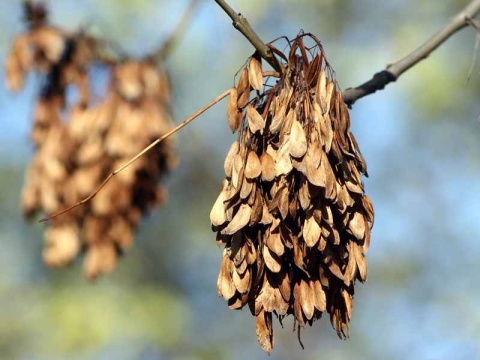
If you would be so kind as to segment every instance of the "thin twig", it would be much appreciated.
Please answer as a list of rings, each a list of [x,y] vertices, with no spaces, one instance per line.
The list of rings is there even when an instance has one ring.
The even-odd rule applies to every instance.
[[[170,54],[177,44],[179,40],[183,35],[189,24],[195,9],[200,2],[200,0],[191,0],[188,6],[185,10],[181,18],[168,38],[154,50],[153,49],[152,53],[146,57],[152,59],[156,62],[163,62]],[[97,42],[98,46],[96,47],[95,58],[98,61],[111,65],[118,63],[127,58],[127,54],[120,50],[116,49],[111,49],[112,45],[111,41],[108,42],[102,39],[93,39]]]
[[[178,41],[183,35],[189,24],[192,16],[197,6],[200,2],[200,0],[191,0],[188,6],[184,12],[182,17],[169,37],[158,50],[157,50],[150,56],[158,61],[164,61],[175,47]]]
[[[473,73],[473,71],[477,62],[477,58],[478,52],[480,48],[480,32],[477,32],[476,39],[473,52],[471,64],[469,70],[467,74],[467,78],[466,82],[468,83]]]
[[[263,71],[262,74],[263,78],[264,77],[270,76],[279,78],[282,75],[278,72],[274,71]]]
[[[305,351],[305,348],[303,343],[301,339],[301,326],[298,326],[297,329],[297,338],[300,345],[303,351],[304,349]]]
[[[480,11],[480,0],[472,0],[469,4],[453,17],[449,23],[432,37],[408,55],[400,60],[390,65],[384,70],[374,75],[372,79],[357,87],[346,89],[343,94],[343,98],[345,103],[350,106],[354,104],[358,99],[382,89],[388,84],[395,81],[406,71],[427,57],[452,35],[461,29],[469,25],[471,21]]]
[[[55,218],[81,205],[86,203],[95,197],[102,188],[116,175],[134,162],[142,156],[161,142],[181,129],[207,110],[216,104],[224,98],[230,94],[231,89],[229,89],[217,97],[216,98],[187,118],[180,124],[163,135],[157,139],[141,151],[122,166],[111,173],[108,176],[94,192],[87,197],[73,205],[50,216],[41,219],[40,222],[45,222]]]
[[[480,47],[480,22],[474,19],[468,19],[468,22],[472,27],[476,29],[477,33],[476,40],[474,48],[474,51],[470,68],[468,72],[467,78],[467,82],[469,81],[473,72],[476,63],[478,51]]]
[[[222,8],[233,21],[233,26],[244,35],[255,48],[259,52],[260,56],[268,62],[274,69],[280,73],[282,73],[282,68],[278,60],[270,49],[260,38],[252,28],[249,23],[247,19],[241,14],[236,12],[228,5],[226,1],[222,0],[215,0],[218,5]]]

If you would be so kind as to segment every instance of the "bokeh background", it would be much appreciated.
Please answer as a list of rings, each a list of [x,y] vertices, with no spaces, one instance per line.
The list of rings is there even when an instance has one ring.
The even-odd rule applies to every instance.
[[[412,69],[385,90],[358,101],[351,112],[353,129],[369,167],[370,178],[365,179],[366,190],[375,205],[376,219],[369,256],[369,282],[357,285],[350,340],[339,341],[326,318],[302,332],[305,351],[298,344],[292,321],[286,321],[284,330],[275,324],[275,350],[269,358],[257,345],[253,318],[247,309],[232,312],[216,294],[216,281],[222,250],[216,247],[208,216],[223,179],[223,158],[234,138],[225,121],[225,102],[218,105],[177,134],[180,167],[168,178],[169,203],[143,221],[134,244],[112,275],[89,284],[82,276],[80,260],[64,271],[48,269],[41,262],[42,224],[23,222],[19,202],[24,170],[33,152],[28,137],[32,107],[40,82],[39,76],[30,75],[25,90],[13,96],[0,85],[0,359],[317,359],[480,359],[480,180],[480,63],[476,64],[468,81],[476,37],[474,29],[466,29],[452,38],[426,60]],[[231,7],[244,14],[265,41],[284,35],[293,37],[302,29],[316,34],[323,42],[342,89],[357,85],[413,49],[446,23],[468,1],[290,0],[230,0]],[[174,87],[174,110],[177,123],[233,84],[235,74],[254,49],[231,25],[231,21],[212,0],[200,3],[187,31],[167,62]],[[81,26],[88,31],[116,43],[133,56],[145,54],[166,39],[189,2],[185,1],[139,0],[50,0],[51,21],[71,31]],[[3,0],[0,15],[0,57],[3,61],[14,36],[22,30],[20,1]]]

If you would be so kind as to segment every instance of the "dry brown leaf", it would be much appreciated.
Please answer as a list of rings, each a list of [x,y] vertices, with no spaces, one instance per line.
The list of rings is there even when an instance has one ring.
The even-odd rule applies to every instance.
[[[211,223],[215,226],[219,226],[225,223],[226,222],[225,211],[225,202],[227,199],[227,184],[228,184],[226,180],[224,180],[223,185],[222,191],[220,193],[215,203],[214,204],[210,213],[210,217]]]
[[[262,180],[266,181],[270,181],[274,180],[275,176],[275,165],[274,160],[271,155],[266,152],[265,151],[260,158],[261,166],[261,172]]]
[[[245,269],[244,273],[242,275],[237,272],[238,271],[233,270],[232,280],[238,292],[242,294],[247,292],[250,288],[251,284],[251,274],[249,270]],[[242,263],[246,264],[246,261],[242,262]]]
[[[31,33],[31,40],[36,48],[49,63],[53,64],[59,62],[64,51],[66,44],[65,38],[61,31],[55,28],[48,26],[42,26]]]
[[[363,215],[356,211],[350,221],[348,226],[350,230],[355,237],[360,240],[364,239],[365,235],[366,224]]]
[[[248,268],[249,270],[248,264],[245,258],[243,260],[238,263],[234,263],[236,271],[239,274],[237,275],[243,276],[247,270]]]
[[[367,279],[367,260],[363,253],[362,252],[361,248],[354,242],[351,243],[355,244],[351,247],[353,254],[352,254],[355,259],[358,270],[359,277],[362,282],[365,282]]]
[[[296,282],[294,286],[293,292],[294,298],[293,300],[294,302],[293,306],[294,310],[295,320],[298,321],[299,326],[305,326],[306,320],[307,320],[304,314],[302,307],[302,299],[301,288],[299,282]]]
[[[257,90],[261,90],[263,87],[263,79],[262,70],[261,57],[255,55],[250,58],[249,67],[249,81],[253,89]]]
[[[322,210],[322,218],[330,227],[334,227],[335,226],[333,216],[332,210],[330,205],[324,205],[321,210]]]
[[[299,294],[300,296],[300,301],[303,312],[308,320],[312,319],[315,309],[315,294],[313,290],[306,281],[302,279],[299,284],[300,288]],[[294,285],[297,286],[298,284]]]
[[[279,140],[280,144],[282,144],[286,142],[290,137],[291,132],[294,121],[296,121],[296,113],[295,109],[291,108],[287,113],[286,117],[283,120],[282,127],[280,132],[280,136]]]
[[[296,196],[289,196],[289,200],[288,211],[289,214],[292,219],[296,219],[297,217],[297,211],[299,204]]]
[[[232,235],[233,234],[244,227],[249,223],[252,211],[252,208],[246,204],[242,204],[237,211],[232,220],[227,226],[226,228],[222,230],[222,234]]]
[[[257,183],[256,179],[251,179],[253,180],[249,180],[252,184],[252,190],[249,197],[247,199],[247,204],[252,207],[252,214],[253,212],[253,208],[259,196],[261,197],[261,194],[259,189],[257,192]],[[261,200],[262,199],[258,200],[261,201]]]
[[[322,114],[327,112],[326,90],[326,74],[324,70],[320,70],[319,77],[317,82],[316,93],[316,101],[320,106],[322,110]]]
[[[333,131],[330,118],[328,114],[323,115],[320,107],[318,103],[314,103],[314,119],[320,134],[321,145],[324,147],[326,152],[329,153],[330,151],[333,139]]]
[[[259,131],[261,133],[263,133],[263,130],[265,126],[265,121],[261,115],[259,113],[253,106],[249,105],[247,105],[246,110],[246,114],[250,131],[254,134]]]
[[[283,297],[279,289],[274,289],[274,302],[275,304],[274,308],[277,314],[281,316],[283,315],[287,315],[287,313],[289,309],[289,304]]]
[[[367,253],[370,245],[371,232],[370,227],[367,227],[365,233],[365,240],[364,238],[363,244],[361,244],[363,252],[363,253]]]
[[[104,242],[105,243],[98,243],[93,246],[88,248],[84,263],[84,269],[85,275],[89,280],[93,280],[102,274],[107,274],[111,272],[114,268],[116,266],[117,256],[115,249],[114,250],[113,244]]]
[[[336,189],[336,180],[335,175],[329,161],[328,157],[322,149],[322,157],[319,169],[325,173],[325,197],[330,200],[334,200],[337,196]]]
[[[249,179],[246,177],[244,177],[240,191],[240,198],[243,199],[247,199],[250,195],[251,194],[254,187],[254,180]]]
[[[234,188],[238,190],[241,185],[243,180],[243,172],[244,162],[242,156],[238,153],[234,155],[233,160],[232,174],[231,183]]]
[[[353,299],[346,289],[342,289],[341,291],[342,297],[344,301],[345,305],[347,318],[347,323],[351,318],[353,306]]]
[[[255,302],[256,309],[256,313],[258,310],[258,313],[263,310],[268,313],[272,313],[275,309],[275,301],[274,290],[266,279],[265,279],[260,293],[258,297]]]
[[[329,287],[329,275],[327,271],[320,265],[319,268],[319,272],[320,282],[322,286],[328,289]]]
[[[315,160],[308,150],[304,160],[306,168],[306,175],[309,182],[314,185],[321,187],[325,187],[326,181],[326,174],[324,170],[323,172],[321,167],[315,167]],[[315,150],[311,152],[315,155]]]
[[[260,222],[262,220],[263,216],[263,200],[260,192],[257,188],[256,182],[252,181],[253,183],[253,187],[252,192],[255,191],[256,194],[254,203],[253,203],[251,219],[251,224],[256,224]]]
[[[227,178],[231,178],[232,174],[233,160],[235,155],[238,154],[240,148],[239,144],[240,145],[238,141],[234,141],[231,146],[228,152],[224,162],[224,170],[227,177]]]
[[[289,151],[291,156],[298,158],[303,157],[307,151],[307,142],[305,132],[302,126],[298,120],[294,120],[291,128],[290,139]]]
[[[352,241],[347,242],[348,260],[347,265],[346,267],[344,277],[344,282],[346,286],[350,286],[350,285],[355,278],[357,270],[356,259],[356,243]]]
[[[80,250],[79,230],[77,225],[73,223],[68,224],[58,225],[60,226],[49,226],[45,231],[44,237],[45,241],[45,247],[43,251],[43,258],[46,264],[50,266],[64,266],[70,263],[77,255]]]
[[[115,85],[118,92],[125,100],[130,101],[134,101],[140,98],[143,94],[143,85],[141,79],[141,64],[136,61],[130,60],[120,65],[115,67],[114,73],[115,81]]]
[[[329,112],[332,107],[333,104],[332,103],[333,94],[336,92],[335,88],[335,84],[333,81],[329,81],[326,88],[326,113],[323,114],[325,114]]]
[[[281,260],[282,259],[274,254],[272,254],[268,248],[268,246],[264,245],[262,249],[263,255],[264,260],[267,267],[270,270],[274,273],[279,273],[282,267]]]
[[[352,180],[348,180],[344,182],[346,186],[349,191],[359,194],[363,194],[363,189],[362,185],[351,181]]]
[[[227,257],[226,251],[224,251],[223,257],[218,279],[217,280],[217,291],[219,296],[223,296],[224,300],[229,300],[235,295],[236,289],[231,276],[232,272],[232,264],[231,260]]]
[[[246,243],[245,241],[247,252],[246,250],[245,256],[248,264],[250,265],[254,264],[257,260],[257,251],[254,245],[251,241],[252,240],[247,239]]]
[[[326,295],[324,290],[319,280],[312,280],[314,281],[310,281],[310,285],[314,293],[314,305],[316,309],[322,312],[326,311]]]
[[[281,279],[279,282],[278,288],[282,296],[285,301],[290,301],[291,291],[291,285],[289,276],[287,272],[284,272],[277,275],[281,277]]]
[[[314,218],[313,216],[307,216],[304,223],[303,230],[303,237],[307,246],[311,248],[315,246],[318,242],[320,238],[321,232],[321,228],[320,226]]]
[[[237,94],[238,100],[237,107],[241,109],[248,103],[250,96],[250,91],[249,76],[247,68],[243,68],[241,75],[236,88],[237,88]]]
[[[309,188],[307,178],[303,177],[300,181],[301,181],[301,185],[299,189],[298,196],[298,200],[299,198],[300,205],[303,210],[307,210],[311,203]]]
[[[276,100],[276,104],[271,103],[274,109],[273,112],[273,117],[270,125],[268,129],[270,133],[275,134],[279,132],[283,127],[284,122],[288,103],[293,92],[293,87],[288,90],[283,90],[279,97]]]
[[[271,224],[274,219],[274,218],[271,213],[270,213],[266,204],[263,204],[262,219],[261,217],[260,224],[264,225],[268,225]]]
[[[329,239],[330,239],[330,242],[334,245],[340,245],[340,236],[338,231],[336,227],[332,226],[332,227]],[[327,226],[329,226],[328,224]]]
[[[298,240],[297,236],[296,236],[292,234],[291,238],[292,240],[293,249],[294,261],[295,264],[299,269],[304,270],[303,252]]]
[[[329,268],[333,275],[334,275],[338,278],[343,281],[344,279],[344,275],[341,270],[338,264],[334,261],[332,261],[332,262],[329,266]]]
[[[247,293],[243,294],[237,293],[237,295],[227,301],[229,309],[233,310],[240,309],[247,304],[248,300],[248,295]]]
[[[283,255],[285,251],[285,247],[282,241],[278,227],[276,230],[272,230],[272,225],[267,233],[268,234],[266,238],[266,244],[271,251],[279,257]],[[275,219],[274,222],[278,224],[280,221],[279,219]]]
[[[10,53],[7,57],[5,61],[5,83],[8,90],[12,92],[16,92],[22,88],[24,83],[24,79],[25,73],[16,54]]]
[[[279,190],[280,195],[278,199],[278,206],[282,219],[286,219],[286,218],[288,214],[289,206],[288,196],[289,198],[289,192],[287,187],[282,188],[284,189]]]
[[[256,331],[257,339],[260,345],[265,352],[270,353],[273,349],[273,337],[272,318],[272,314],[262,310],[256,317]]]
[[[242,114],[237,107],[238,99],[238,92],[236,88],[232,88],[230,91],[229,101],[227,107],[227,121],[232,133],[236,132],[239,128],[242,120]]]
[[[366,220],[371,223],[371,226],[373,226],[374,220],[374,213],[373,206],[370,199],[367,195],[364,195],[362,199],[363,200],[364,208],[366,212],[365,217],[366,215]]]
[[[260,176],[260,175],[262,171],[262,166],[260,160],[257,155],[255,151],[249,151],[248,153],[246,165],[244,174],[246,178],[251,179],[255,179]]]
[[[289,153],[289,144],[290,140],[285,141],[282,145],[277,152],[277,155],[275,159],[275,176],[286,175],[290,173],[293,168],[293,167]]]
[[[320,240],[317,247],[319,251],[323,252],[325,250],[327,242],[325,237],[322,235],[321,234]]]
[[[28,33],[24,33],[19,35],[16,37],[12,46],[12,54],[16,57],[19,64],[22,70],[22,71],[26,71],[30,70],[33,64],[34,56],[33,50],[31,46],[31,41],[30,37]]]

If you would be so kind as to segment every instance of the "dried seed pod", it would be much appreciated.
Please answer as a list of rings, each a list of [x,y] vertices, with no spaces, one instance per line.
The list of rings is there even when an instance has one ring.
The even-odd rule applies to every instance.
[[[255,179],[261,175],[262,167],[262,166],[258,157],[255,151],[249,151],[247,157],[245,168],[245,177],[249,179]]]
[[[45,246],[43,252],[43,258],[45,263],[50,266],[64,266],[69,264],[77,255],[80,249],[79,229],[75,222],[64,222],[59,224],[57,223],[45,230]]]
[[[291,156],[294,157],[299,158],[304,156],[307,150],[307,142],[304,129],[298,120],[294,120],[292,125],[290,137],[289,150]]]
[[[227,112],[227,114],[228,124],[233,133],[237,131],[240,126],[242,118],[242,114],[240,110],[237,108],[238,98],[238,92],[236,88],[232,88],[234,89],[231,89],[228,103]]]
[[[95,41],[81,33],[67,35],[62,31],[47,24],[45,14],[38,18],[36,10],[27,4],[30,12],[27,17],[32,24],[29,31],[16,39],[6,63],[7,81],[12,90],[18,89],[26,72],[33,69],[46,75],[35,109],[31,136],[36,148],[36,153],[27,171],[22,197],[24,213],[29,217],[38,212],[55,213],[81,200],[98,188],[108,174],[125,163],[153,140],[171,129],[169,80],[166,71],[149,60],[128,60],[123,63],[106,65],[110,72],[109,86],[103,98],[91,101],[89,73],[95,51]],[[51,266],[65,266],[77,256],[81,249],[86,253],[84,264],[85,275],[90,279],[113,270],[116,265],[119,252],[129,246],[141,215],[166,200],[166,190],[159,182],[176,164],[173,139],[169,138],[117,176],[91,202],[75,209],[47,224],[45,235],[44,261]],[[72,88],[80,94],[74,103],[66,103],[66,92]],[[217,214],[225,216],[223,209]]]
[[[250,92],[249,73],[247,68],[244,68],[241,74],[236,88],[237,90],[237,106],[239,109],[243,109],[248,102],[250,97]]]
[[[257,90],[261,90],[263,86],[263,78],[262,71],[261,58],[257,51],[250,59],[249,66],[249,81],[253,89]]]
[[[341,338],[347,336],[352,313],[354,280],[366,281],[367,265],[365,256],[370,240],[370,231],[373,224],[373,207],[364,192],[360,174],[366,174],[366,166],[355,139],[349,129],[350,121],[347,107],[343,102],[321,44],[313,35],[303,34],[293,40],[281,75],[277,82],[262,92],[263,84],[268,80],[258,78],[259,70],[256,55],[249,59],[248,67],[243,70],[236,88],[238,93],[236,109],[241,109],[243,118],[238,139],[231,147],[224,164],[226,176],[221,192],[211,212],[212,227],[221,241],[232,254],[228,261],[224,258],[220,272],[222,295],[228,299],[229,307],[237,309],[248,303],[256,321],[257,338],[262,348],[269,353],[273,347],[272,313],[281,317],[293,315],[299,326],[310,325],[325,312],[329,313],[332,324]],[[233,238],[245,244],[244,250],[235,252]],[[256,97],[250,100],[250,87],[259,91]],[[252,279],[242,280],[241,274],[251,274]],[[305,47],[304,40],[312,41],[314,46]]]
[[[252,133],[256,133],[258,131],[262,132],[265,126],[265,121],[255,108],[249,105],[248,105],[246,109],[246,111],[248,122],[249,128]]]

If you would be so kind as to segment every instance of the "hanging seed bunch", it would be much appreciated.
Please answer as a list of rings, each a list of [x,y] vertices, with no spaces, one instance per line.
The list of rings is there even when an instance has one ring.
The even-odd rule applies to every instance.
[[[85,107],[89,100],[88,79],[88,65],[92,62],[95,45],[95,40],[81,33],[69,34],[48,24],[46,8],[42,5],[24,2],[24,17],[28,31],[19,35],[14,39],[12,48],[6,59],[5,65],[6,77],[6,86],[11,92],[21,90],[26,74],[31,71],[44,74],[45,78],[43,87],[34,109],[31,137],[35,146],[40,147],[47,138],[48,132],[52,126],[58,126],[61,121],[60,114],[65,105],[66,88],[70,85],[74,86],[78,92],[78,102]]]
[[[123,165],[151,142],[171,129],[169,81],[166,72],[148,60],[142,61],[131,60],[112,68],[112,82],[105,100],[99,106],[86,109],[75,108],[68,124],[68,129],[76,144],[75,168],[65,190],[69,195],[68,203],[73,204],[95,191],[108,174]],[[81,212],[80,222],[86,254],[84,269],[88,278],[94,278],[100,274],[110,272],[115,265],[118,255],[131,244],[134,232],[143,214],[166,201],[166,189],[159,183],[169,171],[177,165],[173,139],[168,138],[122,171],[111,181],[88,203],[77,210]]]
[[[27,170],[22,196],[23,213],[28,217],[40,211],[49,214],[54,214],[83,199],[95,191],[110,173],[124,164],[153,140],[161,136],[171,128],[169,79],[164,69],[155,65],[152,60],[128,60],[121,63],[105,63],[110,76],[105,94],[98,99],[93,96],[89,82],[89,73],[93,68],[96,41],[81,34],[67,34],[46,24],[46,10],[41,6],[27,3],[25,12],[30,31],[17,37],[5,64],[7,87],[13,91],[20,89],[27,72],[32,70],[44,76],[44,82],[34,110],[31,137],[37,151]],[[92,201],[49,222],[45,230],[44,261],[51,266],[64,266],[72,262],[83,248],[85,252],[84,270],[87,278],[94,278],[103,273],[108,273],[115,267],[118,256],[132,242],[134,232],[143,213],[166,201],[166,189],[158,183],[176,163],[173,140],[169,138],[123,171],[105,186]],[[76,94],[73,100],[66,101],[67,91]]]
[[[217,287],[219,295],[224,297],[230,309],[239,309],[248,304],[256,320],[256,334],[261,347],[269,353],[273,348],[272,314],[281,321],[286,316],[292,314],[299,329],[311,324],[325,312],[329,314],[331,323],[341,338],[347,337],[352,311],[355,280],[367,281],[367,265],[365,254],[368,250],[374,214],[370,200],[364,193],[361,174],[366,174],[366,165],[350,128],[349,114],[320,42],[311,34],[302,34],[290,43],[288,54],[282,55],[283,71],[274,86],[267,86],[269,80],[263,77],[260,57],[254,53],[241,73],[237,86],[231,92],[227,111],[228,123],[233,131],[238,131],[238,140],[233,143],[226,157],[224,165],[226,175],[221,192],[210,214],[213,230],[217,232],[217,243],[225,246]],[[313,46],[307,49],[303,40],[313,41]],[[276,54],[282,53],[274,48]]]

